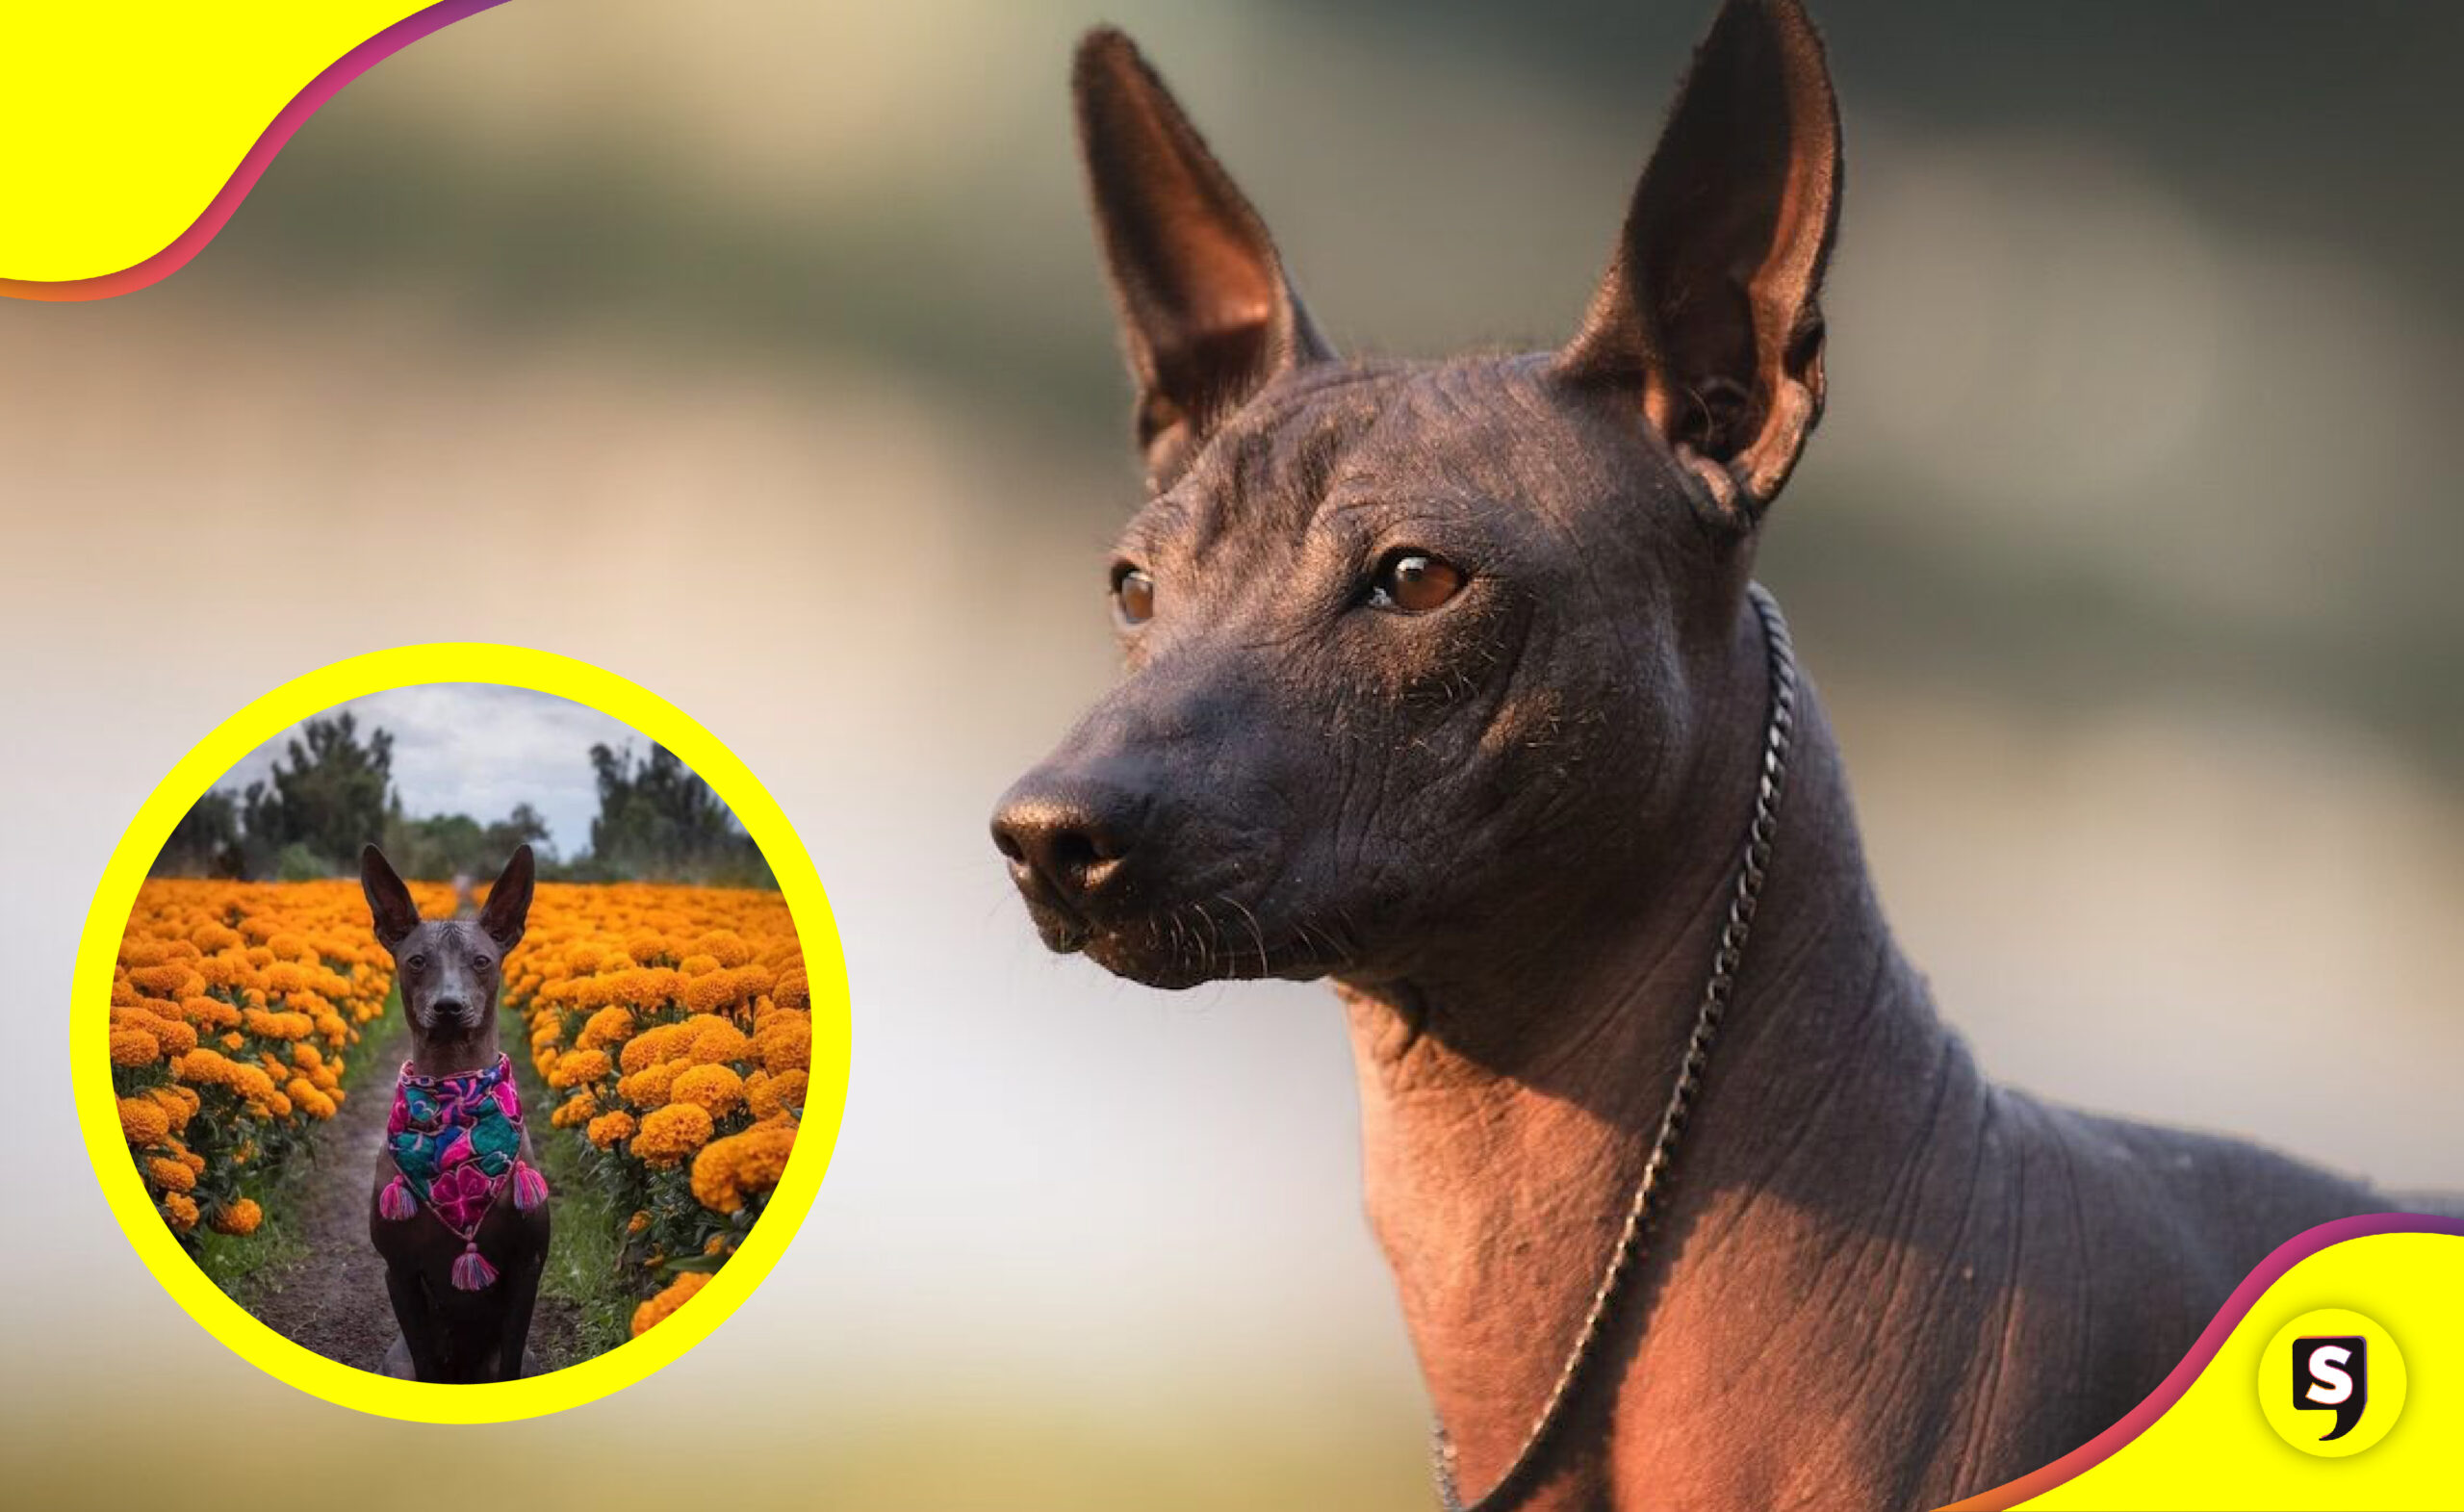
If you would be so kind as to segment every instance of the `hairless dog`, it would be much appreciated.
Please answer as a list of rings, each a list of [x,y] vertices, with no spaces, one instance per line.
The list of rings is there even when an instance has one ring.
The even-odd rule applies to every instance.
[[[534,889],[534,860],[528,845],[518,847],[475,919],[422,920],[407,889],[375,845],[363,850],[362,878],[376,936],[393,957],[411,1043],[411,1059],[400,1070],[372,1192],[370,1240],[386,1263],[389,1295],[401,1332],[382,1363],[386,1373],[424,1381],[468,1383],[513,1379],[531,1372],[526,1345],[551,1234],[547,1186],[537,1171],[508,1058],[500,1049],[497,1020],[504,959],[523,938]]]
[[[1836,743],[1752,573],[1760,528],[1824,405],[1822,281],[1841,201],[1840,126],[1820,41],[1795,0],[1729,0],[1696,56],[1585,316],[1557,350],[1425,363],[1344,361],[1310,319],[1261,219],[1127,39],[1105,30],[1084,41],[1073,81],[1082,149],[1131,370],[1150,497],[1122,536],[1111,576],[1126,677],[1000,805],[993,833],[1046,943],[1159,987],[1229,978],[1331,978],[1348,1012],[1358,1070],[1367,1194],[1438,1418],[1443,1499],[1493,1508],[1930,1507],[2043,1466],[2113,1422],[2162,1379],[2240,1279],[2279,1243],[2323,1221],[2397,1205],[2367,1188],[2246,1143],[2068,1112],[1986,1080],[1893,941],[1868,878]]]

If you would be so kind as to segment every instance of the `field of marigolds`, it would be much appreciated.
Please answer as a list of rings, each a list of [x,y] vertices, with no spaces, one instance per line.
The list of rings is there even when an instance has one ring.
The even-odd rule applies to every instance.
[[[587,1291],[607,1293],[610,1329],[637,1334],[667,1317],[736,1250],[782,1176],[799,1129],[811,1056],[810,1000],[799,940],[783,898],[772,891],[666,884],[539,884],[524,941],[508,958],[498,1027],[506,1050],[534,1076],[524,1095],[541,1160],[564,1187],[556,1241],[590,1258]],[[356,1087],[381,1100],[394,1066],[353,1065],[401,1042],[398,1017],[387,1018],[393,963],[372,936],[368,907],[356,880],[270,884],[157,879],[144,884],[121,943],[111,1009],[111,1050],[122,1132],[165,1220],[195,1253],[209,1234],[248,1237],[295,1186],[273,1182]],[[323,1152],[316,1175],[365,1186],[368,1151]],[[449,917],[460,901],[449,885],[410,883],[423,915]]]
[[[636,1335],[667,1316],[725,1262],[758,1217],[786,1165],[801,1122],[811,1053],[810,1003],[804,961],[786,904],[776,892],[680,885],[543,884],[538,887],[525,942],[509,961],[505,991],[513,1024],[526,1024],[530,1062],[555,1100],[548,1123],[588,1145],[588,1171],[627,1217],[622,1253],[627,1266],[669,1279],[632,1318]]]
[[[333,1116],[346,1093],[342,1082],[366,1028],[384,1013],[392,987],[392,961],[371,934],[367,905],[355,881],[269,884],[158,879],[144,883],[123,936],[113,986],[110,1046],[121,1127],[136,1164],[168,1226],[192,1243],[201,1224],[229,1235],[252,1235],[264,1217],[258,1202],[242,1192],[250,1177],[280,1167],[306,1147],[314,1124]],[[414,886],[420,908],[450,911],[453,893],[443,886]]]

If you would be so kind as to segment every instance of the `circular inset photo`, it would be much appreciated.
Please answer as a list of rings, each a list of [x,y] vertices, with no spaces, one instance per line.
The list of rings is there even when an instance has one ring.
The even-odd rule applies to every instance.
[[[706,732],[643,690],[579,663],[501,647],[417,647],[346,662],[278,690],[224,725],[163,783],[123,840],[90,913],[77,972],[71,1067],[98,1176],[140,1255],[191,1313],[244,1356],[301,1388],[364,1410],[431,1421],[492,1421],[554,1410],[630,1384],[710,1332],[777,1259],[818,1187],[844,1098],[847,1004],[842,956],[811,864],[759,784]]]

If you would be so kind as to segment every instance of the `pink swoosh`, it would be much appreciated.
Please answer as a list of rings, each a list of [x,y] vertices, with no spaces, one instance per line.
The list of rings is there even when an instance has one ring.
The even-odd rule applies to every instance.
[[[39,301],[81,301],[112,297],[148,287],[183,267],[219,232],[294,133],[346,86],[382,59],[453,22],[500,4],[504,0],[441,0],[381,31],[326,67],[279,112],[244,157],[235,172],[195,221],[160,252],[123,270],[83,279],[53,281],[0,278],[0,295]]]
[[[2239,1285],[2178,1365],[2143,1400],[2111,1427],[2055,1462],[1986,1493],[1953,1504],[1942,1512],[2003,1512],[2085,1474],[2136,1439],[2181,1399],[2268,1289],[2302,1261],[2338,1243],[2380,1234],[2424,1233],[2464,1236],[2464,1221],[2430,1215],[2396,1213],[2343,1218],[2312,1228],[2280,1245]]]

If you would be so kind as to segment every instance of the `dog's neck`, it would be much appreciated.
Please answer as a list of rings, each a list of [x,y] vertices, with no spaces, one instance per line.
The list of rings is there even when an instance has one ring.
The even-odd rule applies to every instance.
[[[1726,914],[1757,775],[1765,692],[1758,635],[1743,635],[1733,705],[1758,712],[1730,722],[1701,763],[1700,831],[1660,852],[1686,859],[1644,895],[1615,901],[1614,922],[1576,918],[1504,975],[1387,987],[1344,986],[1359,1072],[1368,1207],[1399,1282],[1405,1318],[1468,1498],[1484,1493],[1513,1459],[1560,1369],[1610,1252],[1677,1074]],[[1872,1299],[1824,1272],[1828,1258],[1860,1250],[1837,1234],[1887,1231],[1894,1204],[1921,1202],[1936,1158],[1926,1148],[1928,1108],[1982,1093],[1974,1069],[1893,945],[1868,880],[1836,751],[1819,705],[1803,694],[1774,858],[1723,1034],[1676,1161],[1676,1183],[1542,1463],[1540,1505],[1580,1505],[1648,1470],[1663,1498],[1683,1471],[1669,1447],[1704,1441],[1703,1410],[1733,1393],[1737,1361],[1708,1358],[1711,1348],[1789,1347],[1788,1329],[1830,1308],[1859,1309]],[[1734,1464],[1735,1445],[1721,1433],[1703,1451]]]
[[[410,1065],[415,1074],[429,1077],[452,1076],[481,1070],[494,1065],[500,1055],[496,1013],[490,1012],[483,1024],[465,1037],[436,1037],[414,1035],[411,1045]]]

